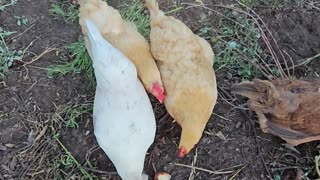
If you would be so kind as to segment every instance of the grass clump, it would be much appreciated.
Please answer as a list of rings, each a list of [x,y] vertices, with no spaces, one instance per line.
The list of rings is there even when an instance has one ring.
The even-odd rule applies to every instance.
[[[77,21],[78,17],[79,10],[77,5],[73,4],[72,4],[70,0],[69,0],[60,4],[56,3],[53,3],[50,8],[49,13],[56,19],[64,21],[66,23],[72,23]]]
[[[6,43],[6,38],[15,33],[16,32],[11,32],[3,30],[0,26],[0,78],[3,78],[8,70],[8,68],[12,66],[13,62],[17,60],[21,60],[22,58],[22,51],[20,50],[12,50]]]
[[[60,140],[59,138],[59,134],[52,125],[51,130],[53,135],[53,139],[57,142],[62,149],[63,150],[61,155],[60,156],[56,156],[52,163],[53,169],[64,169],[64,171],[60,171],[58,171],[58,174],[55,174],[55,178],[60,179],[66,179],[66,174],[68,177],[67,179],[81,179],[90,180],[99,179],[94,175],[85,170],[82,166],[75,158],[72,154]],[[70,173],[66,172],[65,171],[70,169]]]
[[[246,18],[230,12],[224,16],[220,19],[218,35],[212,37],[211,40],[213,44],[213,49],[218,52],[215,56],[215,63],[220,69],[225,68],[229,69],[228,74],[230,77],[235,76],[239,76],[243,80],[250,80],[256,77],[262,76],[256,65],[258,65],[261,58],[267,58],[267,55],[262,48],[260,44],[260,33],[258,29],[256,29],[253,21],[247,18]]]
[[[123,5],[120,11],[122,18],[126,20],[134,23],[137,27],[139,32],[147,39],[149,39],[150,29],[150,17],[149,15],[145,13],[145,8],[144,1],[140,0],[132,0],[134,1],[130,1],[130,3],[124,4]]]
[[[68,109],[66,113],[65,122],[66,127],[71,128],[78,128],[79,126],[77,120],[82,117],[82,115],[90,112],[94,109],[93,108],[92,104],[83,104],[79,106],[75,106]]]
[[[60,74],[64,75],[71,72],[73,73],[77,73],[86,72],[86,73],[90,80],[94,81],[94,75],[93,71],[92,62],[84,44],[84,39],[79,39],[78,41],[69,45],[68,48],[69,52],[71,53],[72,61],[65,64],[59,65],[53,65],[48,67],[48,75],[49,77],[53,77],[55,75]]]

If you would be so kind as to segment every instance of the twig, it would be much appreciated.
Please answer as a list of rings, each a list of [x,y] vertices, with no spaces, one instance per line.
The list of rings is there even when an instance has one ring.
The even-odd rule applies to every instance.
[[[316,156],[315,159],[315,166],[317,167],[315,167],[318,175],[320,179],[320,172],[319,165],[320,155],[318,156]]]
[[[294,62],[292,58],[287,51],[283,50],[283,51],[288,57],[291,62],[293,68],[292,69],[292,75],[294,75],[295,70],[294,66]],[[290,70],[290,69],[291,68],[287,67],[288,74],[291,78]]]
[[[55,134],[55,130],[53,126],[52,125],[50,126],[53,133],[54,134],[53,137],[56,141],[62,148],[66,154],[70,157],[79,169],[83,175],[88,176],[86,177],[90,177],[90,175],[81,165],[73,156],[68,150],[62,143],[59,139],[57,135]]]
[[[224,120],[226,120],[231,122],[233,121],[229,119],[218,114],[215,113],[211,113],[214,115]]]
[[[253,19],[256,23],[261,32],[263,37],[265,38],[265,42],[267,45],[269,49],[271,54],[275,53],[274,54],[274,61],[277,65],[278,69],[280,72],[282,77],[288,78],[288,77],[285,73],[281,67],[281,65],[278,58],[273,49],[265,34],[260,26],[260,25],[256,19],[250,14],[245,12],[245,13]],[[253,10],[238,0],[237,1],[240,5],[244,7],[250,11],[256,16],[257,16],[260,21],[266,29],[275,45],[282,57],[284,62],[286,63],[286,60],[278,45],[278,44],[271,32],[267,25],[265,23],[259,15]]]
[[[171,116],[170,115],[167,111],[165,114],[165,115],[162,116],[158,121],[159,124],[161,122]]]
[[[259,56],[258,56],[261,61],[262,61],[265,66],[260,66],[256,63],[252,61],[239,50],[237,49],[235,49],[242,57],[245,60],[249,63],[256,67],[257,69],[261,71],[261,72],[265,77],[269,78],[269,75],[273,76],[271,73],[272,73],[271,69],[268,67],[266,62]],[[220,12],[210,8],[205,5],[206,4],[201,5],[197,5],[189,3],[181,3],[190,6],[185,9],[196,7],[200,7],[205,9],[219,14],[225,18],[244,28],[254,33],[255,33],[255,31],[250,29],[251,28],[246,27],[240,23],[228,17]],[[223,39],[219,39],[225,43],[226,43]],[[222,6],[216,5],[216,7],[220,7]],[[270,73],[268,72],[269,69]],[[243,45],[245,46],[244,43]],[[225,7],[226,9],[226,6]],[[241,45],[241,42],[240,43]]]
[[[31,64],[39,59],[46,54],[53,51],[58,50],[60,49],[53,47],[49,47],[51,48],[48,48],[45,50],[39,55],[33,58],[32,59],[31,61],[27,62],[22,61],[23,63],[27,65]]]
[[[102,174],[115,175],[117,174],[117,172],[113,172],[98,170],[93,168],[83,167],[82,166],[83,169],[89,171],[98,173]]]
[[[235,105],[226,100],[220,93],[218,93],[222,99],[223,100],[228,104],[236,109],[247,110],[249,110],[249,108],[245,108],[238,106]]]
[[[22,54],[22,58],[23,58],[26,52],[33,44],[37,39],[38,41],[38,38],[35,38],[34,40],[30,42],[28,46],[23,50]],[[21,59],[20,61],[22,61]]]
[[[170,163],[171,165],[183,167],[189,168],[205,172],[212,174],[218,175],[229,174],[235,172],[233,171],[214,171],[206,169],[193,166],[183,164],[177,163]]]
[[[33,27],[34,27],[35,23],[33,24],[24,31],[21,33],[15,36],[10,38],[11,40],[15,39],[20,36],[27,32],[29,30]]]
[[[194,180],[194,174],[196,173],[195,169],[196,168],[192,168],[190,172],[188,180]],[[197,154],[198,149],[196,149],[192,164],[190,165],[193,167],[195,166],[193,165],[195,165],[197,161],[198,153]]]
[[[244,165],[242,168],[238,169],[236,173],[231,177],[230,178],[229,180],[233,180],[244,168],[248,165]]]
[[[218,92],[218,96],[219,94],[221,98],[228,104],[237,109],[246,110],[250,110],[247,108],[245,108],[237,106],[231,103],[226,99],[225,98],[220,92]],[[230,100],[232,98],[224,89],[219,86],[218,85],[218,89],[228,96],[229,96]]]
[[[281,171],[291,169],[299,169],[302,167],[294,166],[288,166],[284,167],[276,168],[271,168],[273,172],[274,171]]]
[[[170,10],[164,13],[166,15],[168,15],[176,12],[184,8],[182,7],[177,7],[177,8]]]
[[[293,69],[300,66],[306,65],[312,61],[313,60],[319,57],[320,57],[320,53],[318,54],[317,54],[311,57],[300,60],[299,62],[302,62],[300,63],[289,68],[289,69]]]

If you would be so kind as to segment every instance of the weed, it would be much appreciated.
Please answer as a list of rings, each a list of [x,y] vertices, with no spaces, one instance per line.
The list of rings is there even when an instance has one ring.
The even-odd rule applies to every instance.
[[[5,39],[16,32],[11,32],[3,30],[0,26],[0,78],[3,78],[5,73],[9,70],[7,69],[12,66],[13,62],[17,60],[21,60],[22,56],[22,51],[20,50],[13,50],[8,47],[5,40],[7,40]]]
[[[86,72],[91,82],[94,82],[94,75],[93,71],[92,62],[84,44],[84,39],[79,39],[78,42],[72,43],[68,48],[71,54],[71,56],[73,60],[72,61],[62,65],[53,65],[49,67],[48,68],[48,76],[51,77],[57,74],[61,74],[64,75],[71,72],[75,73]]]
[[[267,54],[263,50],[260,44],[260,34],[259,30],[255,28],[254,23],[250,19],[230,13],[220,19],[219,26],[220,30],[218,35],[211,38],[215,52],[220,52],[215,55],[215,62],[219,69],[223,68],[232,69],[232,71],[228,71],[230,77],[234,76],[234,75],[238,76],[243,80],[249,80],[255,77],[258,77],[262,75],[253,63],[259,64],[259,59],[263,58],[267,58]],[[202,30],[202,33],[209,31]]]
[[[5,0],[0,0],[0,11],[4,11],[6,7],[12,6],[16,4],[17,2],[17,0],[11,0],[10,3],[5,4]]]
[[[82,175],[81,179],[88,179],[92,180],[93,179],[97,179],[97,177],[87,172],[81,165],[73,156],[59,139],[59,134],[58,134],[53,126],[51,126],[51,130],[53,135],[53,139],[58,143],[63,150],[63,155],[56,159],[54,163],[55,168],[59,169],[64,168],[73,169],[75,168],[79,170]],[[72,176],[76,176],[74,173]],[[71,179],[73,179],[72,177]]]
[[[56,19],[61,20],[67,23],[71,23],[74,22],[78,19],[78,15],[79,11],[77,5],[71,3],[71,1],[67,2],[64,2],[60,4],[53,3],[50,8],[49,13]]]
[[[15,19],[17,19],[17,25],[20,26],[23,24],[25,26],[29,25],[28,24],[28,19],[26,17],[22,16],[23,17],[19,16],[14,16]]]
[[[71,128],[78,128],[79,124],[78,126],[77,118],[78,120],[83,114],[91,112],[93,109],[93,108],[92,104],[82,104],[82,105],[69,108],[66,113],[65,122],[66,127]]]
[[[150,19],[149,14],[148,16],[145,12],[144,2],[141,0],[133,0],[128,4],[124,4],[120,11],[121,16],[126,20],[134,23],[137,27],[139,32],[147,39],[149,39],[150,29],[150,22],[149,24]]]

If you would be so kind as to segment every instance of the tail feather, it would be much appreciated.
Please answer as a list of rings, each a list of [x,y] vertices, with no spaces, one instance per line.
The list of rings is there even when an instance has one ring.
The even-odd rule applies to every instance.
[[[85,19],[85,21],[86,27],[88,31],[88,35],[89,39],[93,42],[97,42],[104,41],[104,39],[96,26],[91,20],[87,19]]]
[[[145,0],[146,4],[147,7],[151,14],[157,15],[159,11],[159,6],[157,0]]]
[[[232,93],[241,95],[251,99],[251,98],[254,99],[260,98],[263,94],[258,91],[254,85],[254,83],[252,82],[241,82],[243,83],[238,83],[233,85],[230,89]]]
[[[269,131],[275,135],[279,136],[283,138],[293,140],[297,140],[309,137],[313,135],[314,134],[308,134],[304,132],[297,131],[285,126],[282,126],[278,124],[271,121],[267,121],[267,125],[269,129]]]

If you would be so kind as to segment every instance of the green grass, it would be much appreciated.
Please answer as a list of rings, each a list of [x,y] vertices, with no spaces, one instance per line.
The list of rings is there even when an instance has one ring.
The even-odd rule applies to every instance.
[[[78,41],[69,45],[68,50],[71,53],[72,61],[61,65],[53,65],[48,67],[48,76],[50,77],[54,77],[52,76],[60,74],[64,75],[71,72],[74,73],[78,73],[85,72],[89,78],[91,82],[94,82],[94,75],[93,71],[92,62],[88,53],[85,46],[84,41],[83,39],[79,39]]]
[[[65,118],[65,126],[69,128],[77,128],[79,127],[78,122],[80,118],[81,120],[82,115],[90,112],[94,109],[93,108],[92,104],[82,104],[82,105],[69,108],[66,112]]]
[[[260,34],[259,30],[255,27],[254,22],[248,18],[244,16],[239,16],[239,14],[235,14],[230,11],[225,14],[225,15],[221,17],[218,26],[217,35],[211,36],[211,42],[212,42],[214,51],[218,53],[215,54],[215,64],[217,65],[219,70],[224,68],[228,69],[227,74],[229,78],[236,76],[240,77],[243,80],[250,80],[261,76],[261,73],[258,69],[253,63],[259,64],[259,59],[266,59],[268,56],[264,51],[260,44]],[[200,35],[204,35],[211,31],[207,29],[202,29]]]
[[[70,170],[70,174],[68,174],[69,178],[67,179],[80,179],[89,180],[98,179],[96,176],[86,171],[65,146],[60,140],[59,138],[59,134],[55,129],[53,125],[52,124],[51,129],[53,136],[53,138],[63,150],[62,155],[58,156],[57,155],[53,161],[52,165],[54,169],[64,169],[64,173],[61,173],[61,171],[58,171],[55,178],[58,179],[64,179],[66,178],[65,171],[66,171]]]
[[[5,74],[8,70],[8,68],[12,66],[13,62],[17,60],[21,60],[22,56],[22,51],[20,50],[16,50],[12,49],[7,45],[6,40],[9,36],[15,33],[15,32],[6,31],[4,30],[0,27],[0,78],[4,78]]]
[[[126,4],[123,4],[120,11],[121,16],[128,21],[133,22],[137,27],[139,32],[147,39],[149,39],[150,29],[150,17],[149,15],[145,13],[145,6],[144,1],[140,0],[133,0]]]
[[[66,23],[72,23],[77,21],[78,17],[79,10],[77,5],[71,3],[71,0],[69,0],[60,4],[54,3],[53,2],[49,11],[50,14],[56,19],[64,21]]]

